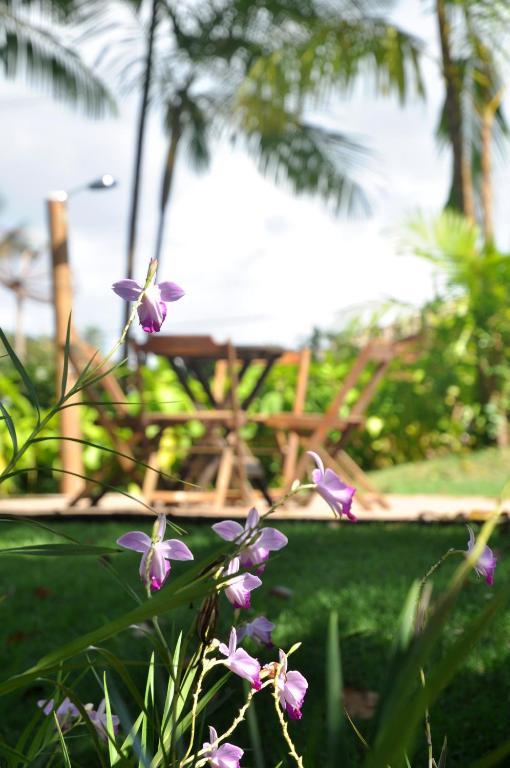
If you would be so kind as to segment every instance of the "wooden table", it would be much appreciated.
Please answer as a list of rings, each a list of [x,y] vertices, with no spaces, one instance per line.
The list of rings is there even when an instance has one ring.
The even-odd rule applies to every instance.
[[[166,358],[195,409],[178,413],[161,413],[145,412],[139,417],[147,424],[158,425],[162,433],[164,428],[198,419],[205,427],[205,435],[194,444],[183,467],[181,480],[198,485],[198,490],[161,490],[157,488],[158,472],[147,471],[144,486],[144,495],[149,499],[169,502],[181,499],[185,492],[187,501],[213,501],[216,507],[223,506],[227,498],[241,498],[247,505],[255,501],[254,489],[263,493],[267,501],[271,502],[264,470],[241,436],[240,431],[247,418],[246,410],[256,397],[273,367],[286,353],[283,348],[271,345],[243,345],[234,347],[231,342],[217,343],[209,336],[150,336],[143,344],[134,346],[141,366],[150,353]],[[263,366],[240,401],[239,389],[254,365]],[[148,462],[153,467],[157,462],[157,451],[153,451]],[[213,482],[214,491],[201,490]],[[198,382],[199,387],[194,389],[193,382]]]

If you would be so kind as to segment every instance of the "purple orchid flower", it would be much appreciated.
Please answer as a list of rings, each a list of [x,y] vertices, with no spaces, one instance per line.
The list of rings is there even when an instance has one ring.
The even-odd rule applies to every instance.
[[[240,627],[237,634],[239,641],[247,637],[252,637],[255,641],[268,647],[272,647],[272,632],[276,626],[273,623],[263,616],[261,616],[256,618],[251,622],[246,623]]]
[[[209,741],[203,744],[204,755],[208,760],[211,768],[240,768],[240,760],[244,754],[243,750],[233,744],[227,743],[218,746],[218,736],[216,730],[211,726],[209,726]]]
[[[159,514],[156,531],[152,539],[146,534],[140,531],[132,531],[122,536],[117,540],[117,544],[125,548],[142,553],[142,557],[140,565],[140,576],[143,582],[153,591],[160,590],[170,573],[170,560],[193,560],[193,555],[187,546],[182,541],[175,539],[163,540],[166,527],[166,514]]]
[[[55,712],[60,727],[64,730],[66,725],[69,727],[69,720],[80,716],[80,713],[78,709],[71,701],[68,697],[65,697],[62,702],[57,708]],[[48,716],[55,710],[55,703],[53,699],[47,700],[40,700],[36,703],[43,711],[44,715]]]
[[[282,549],[288,542],[287,537],[275,528],[262,528],[257,536],[255,532],[260,520],[260,516],[257,509],[253,508],[249,511],[244,528],[240,523],[230,520],[215,524],[211,527],[221,538],[227,541],[238,541],[241,547],[239,555],[242,567],[246,568],[258,566],[258,573],[263,571],[270,552]]]
[[[281,650],[279,651],[280,661],[280,669],[277,682],[280,703],[291,719],[298,720],[302,717],[301,709],[308,687],[308,683],[302,674],[297,671],[287,671],[287,655]]]
[[[486,579],[487,585],[492,586],[494,582],[494,574],[497,563],[497,559],[492,550],[487,546],[485,546],[475,566],[475,570],[478,575]],[[475,537],[473,529],[468,525],[469,537],[467,552],[468,556],[472,552],[475,546]]]
[[[145,290],[133,279],[123,279],[113,284],[112,288],[114,292],[126,301],[137,302],[142,294],[143,294],[138,310],[139,321],[144,331],[148,333],[159,332],[167,313],[166,302],[175,302],[184,295],[184,291],[175,283],[166,281],[159,283],[152,282]]]
[[[246,609],[250,608],[251,602],[251,591],[261,586],[262,582],[260,578],[248,573],[243,573],[230,579],[225,589],[225,594],[230,603],[236,608],[242,608]],[[228,576],[238,573],[240,566],[240,558],[235,556],[224,570],[224,575]]]
[[[341,517],[342,513],[347,516],[349,520],[355,522],[357,519],[351,511],[352,500],[355,493],[356,489],[343,483],[340,478],[334,471],[329,468],[325,470],[322,460],[316,452],[308,451],[307,453],[313,458],[317,466],[312,473],[312,479],[316,486],[316,490],[328,504],[336,516]]]
[[[226,660],[221,662],[226,665],[228,669],[243,678],[249,681],[255,690],[259,690],[261,686],[260,677],[260,672],[261,668],[258,660],[252,657],[243,648],[237,648],[237,636],[235,628],[232,628],[230,635],[228,646],[223,643],[219,644],[219,649],[220,653],[227,657]]]
[[[106,742],[108,741],[107,724],[107,719],[105,699],[103,698],[99,705],[97,710],[91,709],[87,713],[90,720],[96,729],[101,739]],[[112,723],[114,735],[117,735],[119,727],[119,719],[116,715],[112,714]]]

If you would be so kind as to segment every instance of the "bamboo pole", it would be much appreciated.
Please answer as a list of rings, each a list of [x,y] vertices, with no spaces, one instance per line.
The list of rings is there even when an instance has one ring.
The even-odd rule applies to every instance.
[[[68,324],[72,309],[72,286],[71,273],[68,255],[68,239],[67,196],[66,192],[56,192],[48,198],[47,203],[52,262],[53,305],[55,313],[56,387],[57,397],[60,394],[64,361],[64,351]],[[61,492],[67,495],[74,495],[82,491],[84,481],[75,474],[83,475],[82,444],[68,440],[61,440],[60,445],[61,466],[64,471],[61,475]],[[60,414],[60,435],[67,438],[83,439],[80,424],[80,411],[78,406],[64,409]],[[73,367],[69,365],[67,388],[71,387],[75,380]],[[80,396],[76,394],[68,403],[80,403]]]

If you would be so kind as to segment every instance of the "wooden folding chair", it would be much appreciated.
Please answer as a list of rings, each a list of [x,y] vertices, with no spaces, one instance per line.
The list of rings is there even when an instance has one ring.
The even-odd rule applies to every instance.
[[[359,465],[348,455],[345,449],[353,432],[363,426],[366,411],[392,360],[416,341],[416,336],[398,341],[375,339],[368,341],[361,350],[330,404],[324,413],[305,413],[304,408],[309,367],[309,353],[304,351],[299,362],[298,380],[293,411],[254,416],[256,420],[287,435],[284,451],[283,484],[282,493],[287,493],[295,479],[302,479],[310,473],[310,460],[305,452],[314,450],[321,455],[326,464],[339,473],[346,482],[358,486],[357,500],[368,509],[374,502],[383,507],[388,506],[383,496],[370,481]],[[346,416],[340,415],[340,411],[345,409],[348,395],[359,382],[365,371],[372,368],[370,377]],[[332,439],[332,432],[340,433],[339,439]]]

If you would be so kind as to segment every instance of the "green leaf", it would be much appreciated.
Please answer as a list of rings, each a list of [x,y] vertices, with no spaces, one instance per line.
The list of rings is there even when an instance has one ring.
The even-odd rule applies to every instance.
[[[5,549],[0,549],[0,556],[29,556],[33,557],[46,556],[56,557],[61,556],[100,556],[108,554],[125,554],[124,550],[117,548],[102,546],[69,543],[61,544],[56,543],[52,544],[29,545]]]
[[[40,407],[36,391],[30,378],[22,363],[17,356],[14,350],[10,344],[2,329],[0,327],[0,338],[14,366],[18,372],[26,389],[27,395],[30,401],[37,413],[37,424],[40,424],[41,417],[40,414]]]
[[[66,334],[66,338],[63,351],[63,364],[61,384],[61,388],[60,399],[63,400],[65,396],[66,392],[68,376],[70,353],[71,324],[72,316],[70,313],[68,320]]]
[[[342,753],[341,744],[344,723],[343,712],[343,687],[338,627],[338,614],[334,610],[329,617],[326,651],[326,714],[328,757],[329,768],[335,768],[338,764],[338,756]]]
[[[13,451],[13,455],[17,454],[18,448],[18,444],[16,431],[14,423],[9,413],[2,402],[0,400],[0,410],[2,414],[8,430],[11,440]]]
[[[447,736],[445,735],[441,752],[438,764],[437,763],[437,768],[446,768],[447,745]]]

